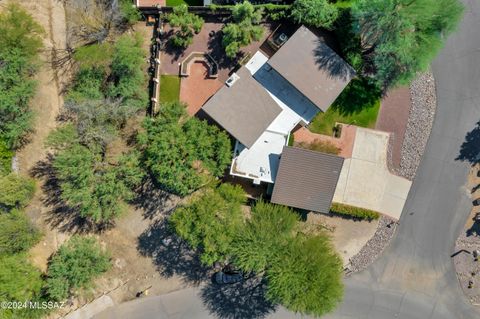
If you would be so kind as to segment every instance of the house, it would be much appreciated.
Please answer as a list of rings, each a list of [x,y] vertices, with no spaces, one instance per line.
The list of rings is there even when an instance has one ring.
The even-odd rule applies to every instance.
[[[302,25],[270,59],[259,51],[242,67],[227,80],[225,85],[201,107],[209,116],[233,136],[236,140],[233,159],[230,171],[231,175],[251,179],[254,184],[267,183],[276,183],[277,176],[281,178],[282,189],[284,182],[284,169],[292,170],[292,165],[283,165],[283,152],[287,151],[289,157],[304,156],[303,150],[296,148],[286,148],[291,131],[298,125],[307,126],[317,113],[326,111],[355,75],[354,70],[319,37]],[[289,202],[275,186],[273,193],[278,202]],[[310,159],[328,163],[330,160],[338,164],[340,160],[334,160],[329,157],[314,156]],[[307,206],[298,208],[325,210],[323,205]],[[334,171],[337,180],[340,173],[339,165],[335,165]],[[335,188],[329,196],[328,207]],[[330,180],[334,181],[335,177],[331,175]],[[301,170],[307,168],[297,167]]]

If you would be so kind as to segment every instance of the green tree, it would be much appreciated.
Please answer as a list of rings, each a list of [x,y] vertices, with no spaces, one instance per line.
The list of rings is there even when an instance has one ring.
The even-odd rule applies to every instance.
[[[203,194],[186,205],[177,208],[171,217],[170,222],[177,234],[185,240],[193,247],[201,251],[201,259],[203,263],[210,265],[217,261],[225,259],[230,246],[234,237],[244,222],[241,207],[246,202],[246,195],[240,187],[227,184],[223,184],[215,189],[209,189]]]
[[[38,231],[31,223],[22,211],[17,210],[13,210],[8,213],[0,213],[0,229],[2,230],[0,233],[0,255],[13,254],[24,252],[38,242],[40,235]]]
[[[426,70],[442,45],[443,40],[457,25],[462,15],[463,7],[458,0],[359,0],[352,6],[352,14],[354,22],[354,29],[361,39],[362,55],[365,62],[364,72],[371,75],[378,86],[385,90],[396,84],[407,84],[418,72]]]
[[[237,54],[240,48],[249,44],[253,41],[257,41],[261,39],[264,32],[263,26],[258,25],[261,21],[263,12],[262,8],[256,9],[250,2],[246,1],[235,5],[232,9],[233,22],[226,25],[222,30],[223,35],[222,40],[222,44],[225,50],[226,54],[229,58],[234,58]]]
[[[42,44],[42,40],[43,30],[26,11],[16,4],[10,3],[6,7],[0,14],[0,59],[1,63],[0,72],[0,116],[0,139],[7,143],[8,148],[15,148],[20,146],[26,133],[30,131],[31,127],[32,114],[29,108],[28,104],[35,91],[35,83],[33,76],[36,70],[37,56]]]
[[[52,258],[48,266],[46,285],[46,290],[48,294],[52,299],[61,301],[65,299],[77,289],[88,287],[93,279],[108,270],[111,266],[110,257],[100,246],[94,238],[74,236],[69,241],[62,245]]]
[[[252,217],[247,221],[246,225],[242,231],[238,232],[230,247],[229,253],[233,256],[235,264],[247,272],[253,271],[257,273],[261,273],[265,271],[275,257],[284,255],[284,248],[292,239],[296,233],[299,220],[298,215],[294,213],[291,209],[285,206],[278,205],[262,202],[258,202],[252,209]]]
[[[139,108],[146,106],[148,98],[146,91],[146,79],[144,70],[145,66],[145,58],[146,54],[142,47],[142,39],[140,34],[136,33],[133,35],[124,35],[118,39],[115,45],[110,74],[111,82],[107,96],[115,98],[119,98],[123,99],[125,103],[135,106]]]
[[[328,2],[328,0],[295,0],[292,6],[291,16],[296,23],[309,25],[328,29],[332,29],[334,23],[338,17],[339,13],[338,9],[335,5]]]
[[[10,150],[7,146],[6,142],[4,142],[1,138],[0,140],[0,176],[6,175],[7,174],[11,172],[12,161],[13,155],[14,157],[14,152]]]
[[[215,177],[222,176],[231,159],[231,144],[227,134],[216,127],[196,118],[185,119],[184,105],[178,102],[173,102],[162,105],[160,115],[154,119],[146,119],[144,123],[145,132],[139,135],[138,140],[144,154],[144,162],[159,184],[166,190],[181,196],[185,196],[207,184]]]
[[[169,14],[167,18],[171,27],[176,28],[175,32],[171,39],[172,44],[177,47],[184,48],[188,47],[192,43],[194,34],[198,34],[203,26],[204,20],[200,17],[194,14],[188,12],[188,8],[186,4],[182,4],[173,8],[173,13]]]
[[[135,152],[120,156],[116,165],[111,165],[102,161],[101,156],[92,152],[87,148],[78,143],[58,152],[52,163],[62,191],[61,198],[69,205],[78,209],[81,216],[88,218],[98,224],[111,222],[116,217],[125,211],[125,201],[133,200],[134,194],[132,188],[138,186],[142,179],[144,174],[139,165],[139,154]]]
[[[123,18],[127,23],[129,25],[133,25],[133,24],[141,19],[141,13],[133,3],[129,0],[121,0],[119,1],[120,11],[121,13]]]
[[[17,207],[22,207],[28,204],[33,195],[35,191],[35,183],[32,179],[21,176],[16,173],[11,173],[0,178],[0,208],[3,207],[9,209]]]
[[[342,280],[343,272],[341,259],[335,251],[328,236],[321,234],[313,236],[307,236],[300,234],[288,242],[282,254],[275,255],[267,272],[267,296],[271,301],[280,303],[289,310],[319,317],[335,309],[343,295],[343,285]]]
[[[16,301],[35,300],[39,297],[42,285],[41,272],[30,264],[28,260],[24,254],[15,254],[13,255],[0,257],[0,290],[2,293],[2,299],[7,301]],[[0,311],[0,317],[4,318],[1,314],[1,308]]]

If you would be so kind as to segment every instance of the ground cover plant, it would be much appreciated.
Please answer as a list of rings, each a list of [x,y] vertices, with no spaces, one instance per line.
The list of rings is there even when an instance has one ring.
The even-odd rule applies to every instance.
[[[331,213],[349,218],[361,220],[375,220],[379,219],[381,215],[377,212],[372,210],[367,209],[348,205],[337,203],[333,203],[330,209]]]

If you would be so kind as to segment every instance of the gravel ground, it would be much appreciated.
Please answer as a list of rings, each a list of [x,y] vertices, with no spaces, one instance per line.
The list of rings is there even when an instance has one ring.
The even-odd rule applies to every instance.
[[[385,216],[382,216],[379,222],[377,230],[373,236],[360,251],[360,252],[351,258],[350,259],[350,263],[346,266],[345,271],[346,276],[359,271],[363,270],[374,261],[377,259],[377,258],[383,251],[389,243],[392,238],[396,228],[397,224],[396,220],[390,218]]]
[[[414,177],[427,143],[433,124],[434,117],[436,109],[436,101],[435,84],[433,76],[430,72],[426,72],[417,77],[410,85],[411,98],[412,106],[410,112],[401,152],[400,169],[396,169],[395,173],[412,181]]]
[[[480,305],[480,261],[474,261],[474,258],[472,254],[474,250],[480,250],[480,237],[473,235],[467,237],[466,232],[464,232],[457,240],[455,250],[456,254],[454,258],[454,263],[459,281],[463,291],[472,304],[476,305]],[[473,285],[469,288],[469,283],[470,281]]]

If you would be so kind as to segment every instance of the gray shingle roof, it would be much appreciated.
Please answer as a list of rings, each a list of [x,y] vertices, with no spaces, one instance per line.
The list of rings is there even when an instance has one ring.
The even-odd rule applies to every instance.
[[[224,86],[213,96],[208,100],[202,108],[211,117],[234,137],[249,149],[254,143],[280,113],[282,110],[261,85],[256,81],[244,66],[236,72],[240,78],[230,87]]]
[[[269,60],[267,63],[279,73],[317,106],[321,110],[325,112],[335,100],[355,74],[353,68],[349,65],[328,46],[324,41],[309,30],[308,28],[301,26],[294,34]]]
[[[343,164],[344,159],[334,155],[293,147],[284,146],[282,153],[272,195],[271,202],[307,210],[325,213],[329,212],[331,204],[338,180]]]

